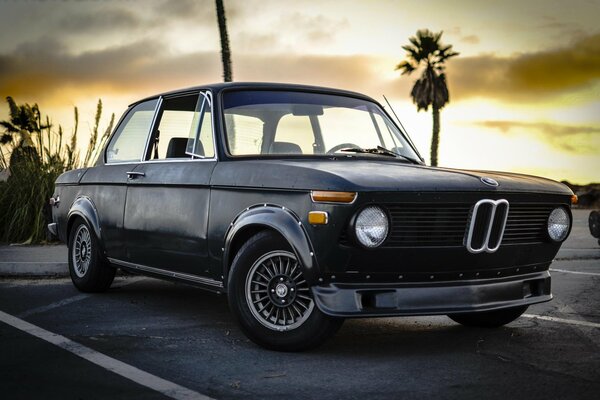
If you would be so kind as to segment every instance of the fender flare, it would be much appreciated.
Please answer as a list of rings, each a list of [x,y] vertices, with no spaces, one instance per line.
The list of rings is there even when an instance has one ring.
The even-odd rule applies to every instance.
[[[262,228],[271,229],[277,232],[287,240],[296,256],[300,262],[306,279],[309,285],[316,283],[319,277],[319,270],[312,246],[300,219],[290,210],[281,206],[269,204],[262,204],[247,208],[232,221],[225,235],[225,241],[223,249],[223,273],[224,281],[226,283],[230,267],[229,263],[231,248],[234,241],[238,234],[248,228]]]
[[[69,210],[67,217],[67,223],[66,240],[68,243],[72,222],[75,217],[81,217],[88,223],[93,230],[101,246],[102,246],[101,231],[97,209],[90,198],[86,196],[80,196],[75,199]]]

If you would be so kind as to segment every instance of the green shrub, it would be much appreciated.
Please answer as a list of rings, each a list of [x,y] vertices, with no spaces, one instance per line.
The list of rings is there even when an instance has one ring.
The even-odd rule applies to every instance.
[[[38,243],[49,240],[49,234],[46,226],[50,219],[50,209],[47,202],[52,195],[55,180],[63,172],[71,169],[88,166],[94,162],[109,136],[114,122],[114,113],[106,130],[100,135],[99,128],[102,112],[102,101],[98,102],[94,126],[85,156],[81,160],[77,149],[78,109],[74,109],[74,129],[67,141],[61,126],[54,130],[49,117],[43,118],[37,104],[32,105],[26,104],[18,105],[11,97],[7,97],[10,120],[0,122],[0,127],[4,129],[0,134],[0,169],[9,171],[8,179],[0,184],[0,242]]]

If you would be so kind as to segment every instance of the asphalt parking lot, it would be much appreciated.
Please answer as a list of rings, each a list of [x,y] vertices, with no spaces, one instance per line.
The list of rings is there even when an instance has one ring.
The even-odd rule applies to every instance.
[[[327,399],[350,398],[411,398],[478,399],[597,398],[600,389],[600,247],[587,231],[586,220],[588,212],[577,211],[572,234],[552,266],[554,301],[532,306],[523,317],[505,327],[493,330],[465,328],[444,317],[397,318],[349,320],[332,340],[315,351],[296,354],[271,352],[255,346],[237,329],[228,310],[225,297],[210,294],[189,286],[133,276],[119,276],[108,293],[93,295],[79,293],[67,279],[25,279],[14,277],[0,280],[0,398],[91,399],[109,398],[114,399],[195,398],[314,398]]]

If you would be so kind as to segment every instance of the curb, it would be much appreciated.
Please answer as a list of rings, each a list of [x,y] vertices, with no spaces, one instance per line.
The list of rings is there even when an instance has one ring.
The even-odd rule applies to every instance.
[[[64,277],[69,276],[68,264],[64,262],[0,262],[0,277]]]

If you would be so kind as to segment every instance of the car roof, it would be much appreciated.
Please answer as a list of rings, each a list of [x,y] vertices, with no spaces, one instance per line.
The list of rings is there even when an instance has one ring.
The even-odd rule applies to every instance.
[[[370,101],[377,102],[370,97],[360,93],[351,91],[333,88],[318,86],[285,83],[265,82],[222,82],[189,87],[161,93],[146,97],[130,104],[130,107],[142,102],[164,96],[168,96],[201,90],[210,90],[216,94],[225,89],[238,89],[275,90],[305,91],[347,96],[361,98]]]

